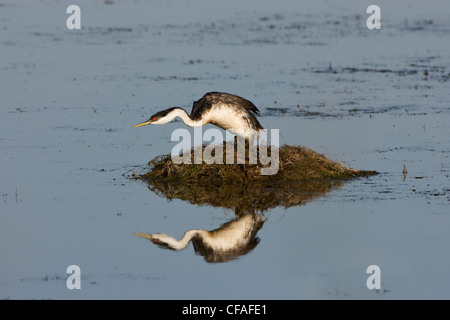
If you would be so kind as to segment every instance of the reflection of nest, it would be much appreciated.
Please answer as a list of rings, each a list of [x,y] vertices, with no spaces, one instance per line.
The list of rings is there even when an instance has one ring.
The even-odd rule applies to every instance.
[[[243,183],[227,183],[211,184],[207,182],[197,181],[180,182],[157,180],[146,180],[150,190],[170,200],[175,199],[183,200],[198,205],[207,205],[232,209],[239,216],[245,213],[253,213],[258,212],[262,213],[272,208],[280,206],[285,208],[302,205],[312,200],[325,194],[333,189],[341,187],[345,181],[334,181],[316,180],[299,182],[283,183],[253,182]]]

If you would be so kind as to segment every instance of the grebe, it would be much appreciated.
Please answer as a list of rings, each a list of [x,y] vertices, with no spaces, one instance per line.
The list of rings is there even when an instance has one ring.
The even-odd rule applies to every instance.
[[[196,230],[189,230],[185,232],[182,238],[178,240],[164,233],[149,234],[145,233],[135,233],[136,235],[150,240],[155,244],[161,247],[178,251],[184,249],[192,241],[195,252],[202,254],[207,262],[223,262],[234,259],[249,252],[258,244],[259,240],[255,235],[261,228],[265,221],[263,219],[261,215],[254,213],[249,213],[222,225],[217,229],[210,231],[200,229]]]
[[[241,97],[227,93],[217,92],[208,92],[201,99],[193,102],[193,107],[190,115],[183,109],[178,107],[174,107],[158,112],[150,117],[147,121],[133,126],[138,127],[150,124],[165,124],[177,117],[181,118],[184,123],[191,127],[198,127],[211,123],[238,136],[251,140],[259,136],[259,130],[263,128],[254,115],[259,115],[259,109],[250,101]]]

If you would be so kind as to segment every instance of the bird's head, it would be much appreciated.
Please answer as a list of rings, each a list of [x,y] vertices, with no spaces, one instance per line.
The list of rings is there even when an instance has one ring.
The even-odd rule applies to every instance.
[[[140,237],[146,238],[150,240],[153,243],[157,245],[162,248],[175,250],[175,249],[172,244],[173,243],[175,239],[167,234],[161,233],[148,234],[144,233],[138,233],[136,232],[135,234]]]
[[[171,120],[168,116],[171,112],[179,108],[174,107],[161,111],[160,111],[154,114],[146,121],[139,124],[134,125],[133,127],[138,127],[151,124],[164,124]]]

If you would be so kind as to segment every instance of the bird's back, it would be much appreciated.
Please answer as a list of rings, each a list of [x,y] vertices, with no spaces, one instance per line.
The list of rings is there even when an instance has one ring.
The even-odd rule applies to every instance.
[[[259,130],[264,128],[262,126],[254,115],[259,114],[259,110],[251,101],[235,95],[219,92],[209,92],[200,99],[194,102],[190,118],[195,121],[200,121],[204,124],[211,123],[223,129],[228,130],[237,135],[249,139],[256,136]]]
[[[206,261],[211,262],[222,262],[235,259],[240,256],[246,254],[255,248],[259,242],[259,238],[255,236],[260,229],[261,229],[264,222],[259,214],[250,213],[228,222],[219,227],[218,229],[210,231],[204,231],[204,233],[192,239],[192,241],[195,251],[203,255]]]
[[[191,118],[194,120],[198,120],[202,118],[203,114],[207,112],[215,106],[222,105],[226,105],[230,107],[230,108],[243,109],[252,113],[259,115],[259,109],[250,101],[246,99],[232,94],[220,92],[208,92],[200,99],[194,102],[191,114]]]

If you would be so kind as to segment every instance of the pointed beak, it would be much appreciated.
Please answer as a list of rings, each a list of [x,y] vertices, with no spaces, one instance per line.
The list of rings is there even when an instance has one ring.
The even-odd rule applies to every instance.
[[[151,124],[153,122],[152,120],[148,120],[148,121],[138,124],[137,124],[132,127],[140,127],[142,126]]]
[[[145,238],[152,240],[154,238],[149,234],[145,233],[141,233],[135,232],[134,234],[140,237]]]

